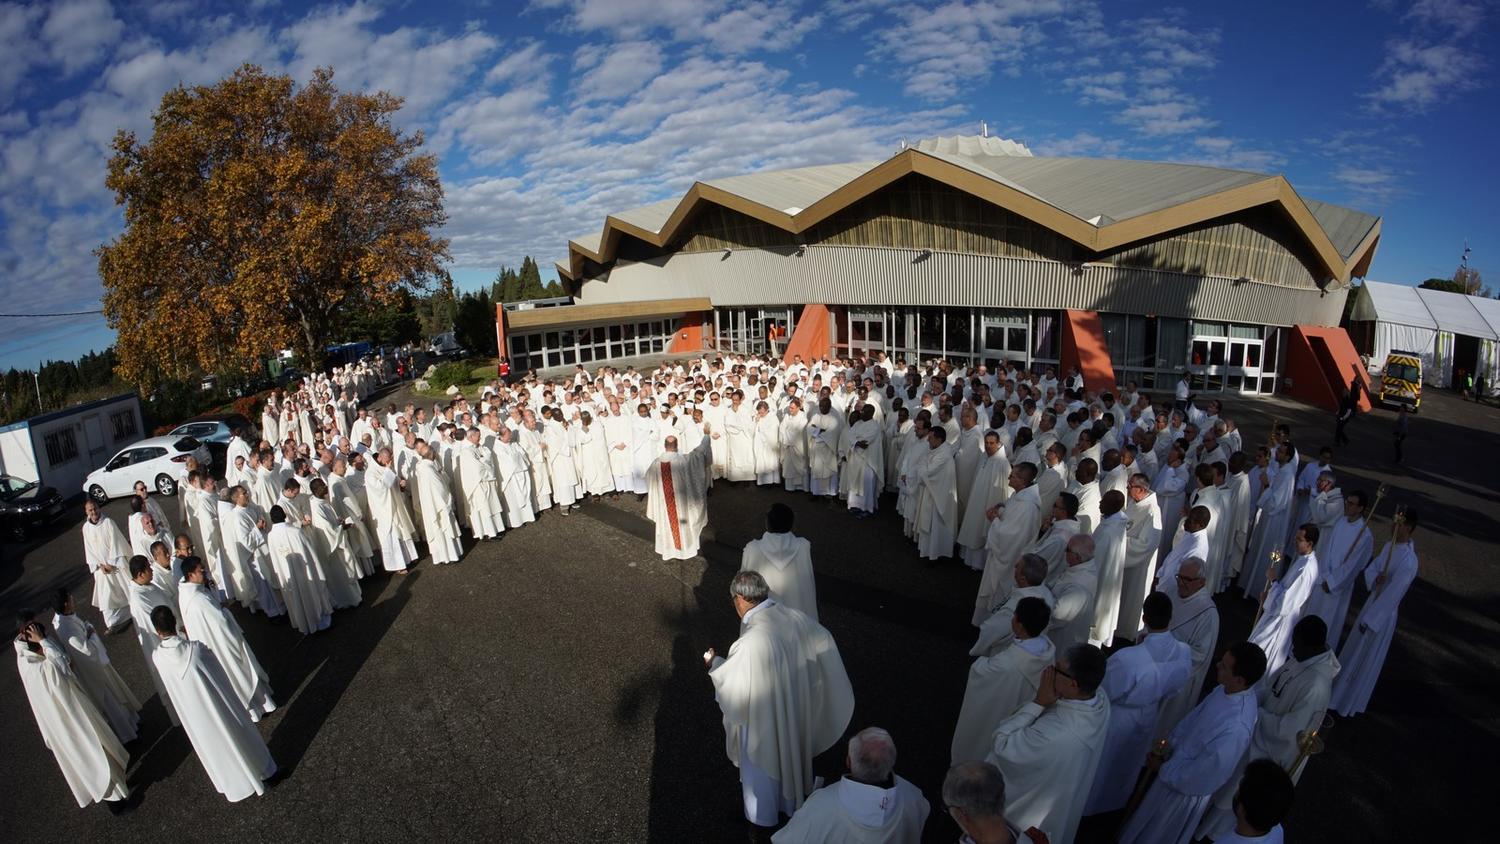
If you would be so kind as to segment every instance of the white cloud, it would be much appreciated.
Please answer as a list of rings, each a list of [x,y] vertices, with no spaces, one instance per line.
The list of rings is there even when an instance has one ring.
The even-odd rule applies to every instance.
[[[1186,134],[1212,128],[1217,122],[1199,113],[1198,105],[1188,97],[1169,99],[1163,97],[1152,102],[1139,103],[1123,108],[1116,117],[1116,121],[1132,128],[1144,135],[1151,137]]]
[[[819,17],[815,12],[805,11],[800,0],[542,0],[532,4],[535,8],[564,10],[566,27],[583,32],[608,34],[620,40],[635,41],[659,33],[688,44],[709,46],[721,52],[735,55],[754,51],[777,52],[791,49],[817,24]]]
[[[1334,181],[1354,200],[1362,206],[1371,209],[1382,209],[1404,194],[1401,174],[1391,167],[1378,166],[1343,166],[1336,169],[1333,174]]]
[[[1457,44],[1443,43],[1425,45],[1411,41],[1401,41],[1391,45],[1386,59],[1377,75],[1381,85],[1365,95],[1374,108],[1421,113],[1483,84],[1482,72],[1487,64],[1479,52]]]
[[[531,41],[524,43],[510,52],[486,73],[485,83],[489,85],[502,85],[508,83],[530,81],[547,77],[548,67],[553,58],[539,41]]]
[[[1063,0],[947,0],[936,5],[904,4],[891,9],[897,23],[875,33],[874,56],[896,67],[908,95],[928,101],[945,102],[956,98],[961,90],[968,90],[987,81],[996,69],[1008,75],[1020,72],[1020,64],[1043,40],[1043,26],[1059,27],[1069,4]]]
[[[1464,37],[1479,30],[1487,16],[1484,4],[1470,0],[1416,0],[1405,16],[1406,20],[1445,31],[1455,37]]]
[[[636,91],[656,75],[662,69],[664,58],[661,47],[654,42],[640,41],[595,46],[579,52],[580,65],[589,69],[576,81],[577,98],[583,102],[618,99]]]
[[[1105,138],[1087,131],[1081,131],[1071,136],[1058,138],[1046,137],[1038,139],[1031,147],[1037,155],[1049,157],[1116,157],[1126,148],[1124,142],[1119,139]]]
[[[1285,164],[1285,156],[1275,151],[1249,147],[1237,139],[1221,136],[1201,136],[1193,139],[1193,149],[1179,159],[1189,163],[1202,164],[1210,166],[1264,173],[1275,172]]]
[[[125,26],[115,15],[108,0],[66,0],[50,7],[47,18],[41,28],[41,36],[47,43],[52,60],[62,66],[64,73],[70,75],[92,65],[104,57],[109,48],[116,42]]]

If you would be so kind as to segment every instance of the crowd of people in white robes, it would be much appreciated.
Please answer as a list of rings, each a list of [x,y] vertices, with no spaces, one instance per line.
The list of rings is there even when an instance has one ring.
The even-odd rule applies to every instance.
[[[975,842],[989,830],[1036,829],[1054,841],[1071,841],[1083,816],[1127,810],[1120,835],[1130,841],[1279,840],[1264,758],[1294,777],[1326,708],[1349,716],[1365,709],[1389,647],[1401,598],[1418,571],[1410,509],[1376,552],[1366,492],[1340,489],[1330,450],[1304,465],[1284,425],[1261,447],[1248,446],[1217,401],[1157,406],[1131,383],[1118,394],[1006,364],[994,371],[936,360],[916,365],[876,358],[780,360],[724,355],[664,363],[649,371],[577,368],[570,376],[492,384],[476,398],[380,410],[364,402],[376,379],[336,370],[268,403],[257,442],[241,431],[229,446],[224,489],[204,470],[188,465],[179,500],[180,536],[148,495],[133,503],[129,539],[93,508],[83,532],[96,603],[111,627],[133,616],[150,665],[178,658],[154,617],[169,600],[183,560],[201,560],[208,599],[290,619],[305,634],[328,627],[334,611],[360,603],[360,580],[378,569],[406,573],[424,545],[434,565],[460,561],[467,545],[531,523],[549,508],[566,517],[591,497],[633,494],[644,500],[664,560],[697,555],[715,481],[774,486],[837,503],[865,519],[892,502],[918,558],[933,564],[950,558],[979,572],[972,616],[975,658],[953,736],[951,780],[1001,782],[998,826],[976,798],[949,811]],[[848,786],[816,791],[810,761],[847,730],[854,698],[831,634],[819,624],[810,550],[784,506],[768,515],[768,533],[749,545],[731,591],[742,633],[726,657],[704,654],[724,714],[728,755],[740,768],[747,819],[766,827],[791,819],[776,840],[829,840],[835,829],[905,829],[928,810],[918,791],[893,774],[894,739],[873,727],[850,741]],[[1213,597],[1234,585],[1261,605],[1251,637],[1217,653],[1219,617]],[[232,685],[248,719],[272,703],[241,654]],[[132,702],[115,696],[90,723],[124,725]],[[1354,586],[1362,579],[1370,592],[1344,639]],[[17,642],[23,666],[48,657]],[[112,686],[96,676],[73,700]],[[103,735],[97,768],[109,772],[110,746]],[[133,578],[136,550],[150,567]],[[157,677],[164,703],[174,690]]]

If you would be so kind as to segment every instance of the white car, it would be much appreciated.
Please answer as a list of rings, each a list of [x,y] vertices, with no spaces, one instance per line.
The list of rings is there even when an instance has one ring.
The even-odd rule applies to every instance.
[[[129,496],[133,493],[135,482],[140,481],[164,496],[176,495],[177,480],[183,473],[183,465],[189,457],[195,457],[202,467],[210,466],[210,454],[208,448],[193,437],[169,435],[142,440],[120,451],[102,467],[89,474],[83,484],[84,491],[96,502],[104,503],[112,498]]]

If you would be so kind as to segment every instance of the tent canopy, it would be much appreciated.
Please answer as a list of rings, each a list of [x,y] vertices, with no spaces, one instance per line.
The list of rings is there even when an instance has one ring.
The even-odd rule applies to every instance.
[[[1351,313],[1351,320],[1389,323],[1492,340],[1500,339],[1500,302],[1474,296],[1372,281],[1363,283],[1364,292],[1357,301]]]

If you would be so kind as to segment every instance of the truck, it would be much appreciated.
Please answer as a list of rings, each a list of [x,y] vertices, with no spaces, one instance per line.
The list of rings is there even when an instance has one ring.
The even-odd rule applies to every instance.
[[[1381,370],[1379,399],[1381,404],[1395,406],[1404,406],[1414,413],[1418,412],[1421,402],[1422,378],[1422,362],[1420,356],[1414,352],[1391,349]]]

